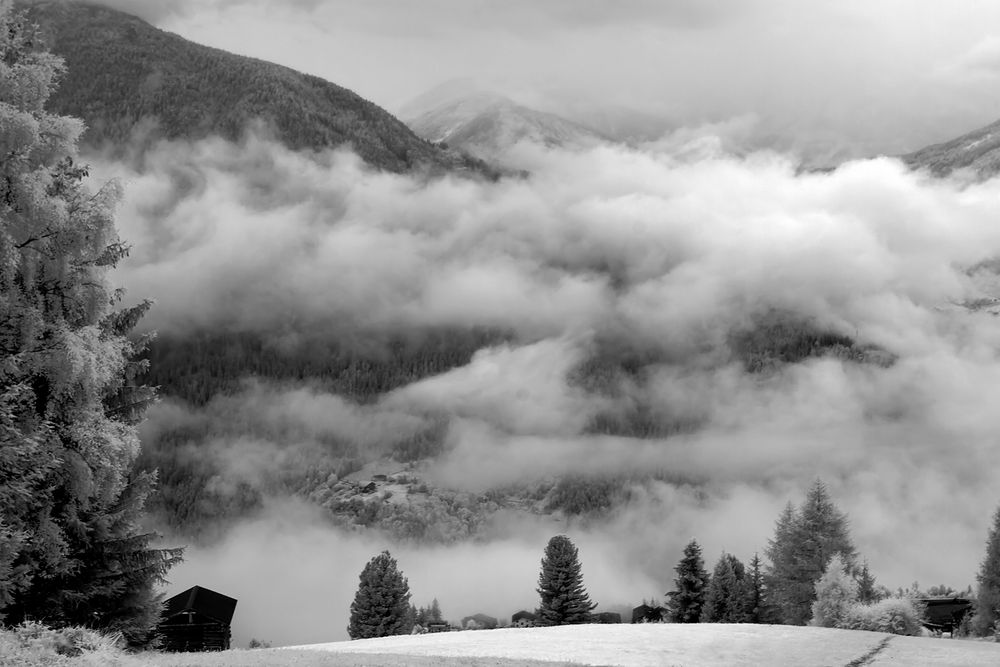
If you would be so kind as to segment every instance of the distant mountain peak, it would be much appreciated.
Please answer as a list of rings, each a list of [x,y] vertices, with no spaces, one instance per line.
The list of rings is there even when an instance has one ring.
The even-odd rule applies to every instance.
[[[408,124],[420,136],[429,141],[459,149],[481,159],[504,163],[507,151],[519,142],[526,141],[552,147],[578,148],[595,145],[608,139],[594,130],[554,114],[541,111],[524,106],[505,96],[493,92],[476,89],[456,97],[441,100],[437,105],[429,107],[429,98],[422,96],[422,105],[428,109],[416,117],[408,118]]]

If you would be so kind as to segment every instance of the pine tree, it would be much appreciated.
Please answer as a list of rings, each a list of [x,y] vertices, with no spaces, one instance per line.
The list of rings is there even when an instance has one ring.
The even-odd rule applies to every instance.
[[[847,572],[847,565],[840,554],[834,554],[823,574],[814,585],[815,598],[811,605],[811,614],[810,625],[831,628],[843,627],[846,616],[849,608],[858,601],[858,584]]]
[[[381,637],[408,633],[412,629],[406,626],[410,611],[409,606],[410,594],[407,580],[398,569],[397,564],[388,551],[384,551],[372,558],[360,574],[360,584],[350,608],[350,617],[348,632],[351,639]]]
[[[769,607],[767,600],[761,561],[759,556],[756,552],[750,563],[750,567],[745,588],[745,601],[746,621],[750,623],[772,623],[773,614]]]
[[[136,360],[146,341],[127,337],[149,306],[148,302],[115,312],[123,293],[110,287],[107,274],[129,251],[117,238],[113,216],[121,192],[114,182],[94,193],[83,186],[88,168],[76,165],[76,143],[83,126],[76,120],[48,114],[43,108],[64,68],[61,60],[39,49],[40,40],[8,3],[0,0],[0,143],[5,153],[0,165],[0,510],[0,612],[7,623],[38,617],[53,625],[80,624],[121,631],[133,645],[146,641],[162,606],[153,588],[182,556],[179,549],[150,549],[154,535],[140,531],[141,511],[155,480],[152,475],[135,474],[134,465],[140,448],[135,425],[154,393],[136,382],[145,364]]]
[[[562,534],[551,538],[546,546],[541,564],[537,591],[540,596],[537,624],[545,626],[587,623],[591,617],[591,612],[597,605],[591,602],[584,586],[578,550],[568,538]]]
[[[442,622],[442,613],[437,598],[433,598],[429,613],[430,617],[430,620],[437,622]]]
[[[849,536],[847,518],[832,502],[823,483],[817,480],[810,489],[801,507],[796,511],[789,502],[776,524],[775,536],[769,543],[767,554],[771,562],[766,579],[771,601],[775,606],[783,623],[803,626],[811,617],[811,605],[815,597],[814,583],[821,577],[833,555],[839,553],[850,568],[854,566],[856,552]]]
[[[734,555],[723,553],[713,571],[707,590],[699,622],[740,623],[747,621],[747,585],[744,565]]]
[[[986,546],[986,553],[977,575],[978,589],[976,604],[976,612],[973,623],[973,632],[979,635],[986,635],[995,632],[1000,618],[1000,506],[993,515],[993,524],[988,534]]]
[[[701,549],[696,540],[692,540],[684,549],[682,558],[675,568],[676,576],[674,580],[675,590],[667,593],[670,599],[668,605],[671,621],[677,623],[695,623],[699,622],[709,583],[709,576],[705,569]]]
[[[868,563],[865,560],[861,567],[858,571],[855,577],[858,587],[858,601],[863,604],[870,604],[880,601],[880,596],[877,587],[876,578],[871,574]]]

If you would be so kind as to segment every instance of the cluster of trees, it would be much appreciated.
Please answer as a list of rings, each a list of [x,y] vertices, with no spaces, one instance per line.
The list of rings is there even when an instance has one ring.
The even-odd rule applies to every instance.
[[[387,550],[371,559],[362,571],[358,588],[350,609],[348,633],[352,639],[379,637],[410,633],[416,623],[424,627],[429,622],[443,620],[436,598],[429,607],[416,608],[408,602],[411,596],[407,580],[400,571],[397,563]],[[591,600],[584,586],[578,550],[565,535],[551,537],[546,547],[542,558],[537,591],[540,597],[536,623],[545,626],[587,623],[592,619],[591,611],[597,606]]]
[[[30,618],[55,626],[82,625],[121,631],[131,643],[144,643],[158,619],[161,602],[153,587],[181,557],[180,549],[151,549],[152,534],[143,532],[139,521],[155,476],[134,469],[139,449],[136,424],[155,394],[136,379],[145,369],[138,357],[146,340],[128,335],[149,306],[149,302],[120,308],[122,293],[111,286],[106,275],[129,251],[118,239],[112,214],[120,194],[115,183],[93,193],[83,185],[88,169],[77,164],[76,141],[83,127],[78,121],[46,112],[46,101],[64,70],[61,60],[40,49],[38,35],[6,1],[0,1],[0,141],[4,155],[0,163],[0,620],[11,625]]]
[[[850,538],[846,516],[835,507],[823,482],[817,481],[810,489],[803,504],[797,508],[789,503],[776,522],[774,537],[769,541],[766,554],[770,562],[764,567],[756,553],[748,568],[732,554],[722,553],[711,576],[706,570],[700,547],[695,539],[690,542],[676,568],[675,589],[668,593],[668,608],[670,619],[675,622],[743,622],[805,625],[812,616],[812,605],[815,598],[815,583],[823,574],[833,556],[837,554],[850,564],[869,602],[875,595],[875,582],[866,564],[855,568],[857,554]]]

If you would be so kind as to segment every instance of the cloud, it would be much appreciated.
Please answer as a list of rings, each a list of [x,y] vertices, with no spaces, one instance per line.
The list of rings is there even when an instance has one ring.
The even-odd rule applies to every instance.
[[[161,144],[145,156],[142,169],[99,161],[94,175],[122,177],[128,194],[117,219],[135,250],[115,276],[136,296],[158,300],[150,323],[172,337],[203,331],[247,331],[275,345],[350,344],[416,336],[436,330],[490,329],[503,334],[447,372],[414,380],[364,405],[321,384],[253,385],[199,409],[167,403],[154,410],[147,435],[179,423],[215,426],[201,442],[226,479],[261,485],[265,498],[295,493],[254,477],[261,470],[284,476],[320,468],[342,446],[372,458],[428,427],[440,428],[445,451],[420,472],[438,484],[476,494],[507,485],[543,485],[558,475],[615,476],[630,488],[629,503],[586,525],[502,510],[482,525],[478,543],[435,548],[393,543],[422,599],[438,595],[447,610],[506,614],[529,604],[540,546],[553,533],[572,529],[594,564],[594,596],[625,603],[669,589],[671,568],[686,540],[697,536],[711,558],[725,548],[746,560],[765,546],[780,508],[820,476],[850,518],[855,542],[882,582],[893,587],[916,581],[964,586],[972,581],[995,498],[997,417],[989,398],[1000,381],[1000,320],[958,304],[996,297],[995,282],[967,270],[1000,255],[1000,179],[971,185],[930,179],[888,159],[848,163],[832,173],[798,173],[792,160],[769,151],[732,156],[700,131],[635,149],[607,146],[574,153],[519,146],[517,157],[532,175],[493,183],[371,173],[349,152],[292,153],[259,137],[238,145],[215,141]],[[315,615],[341,625],[359,567],[388,541],[374,535],[347,539],[309,518],[286,532],[302,567],[291,568],[288,553],[263,543],[264,528],[239,528],[231,541],[193,552],[191,569],[207,586],[245,591],[260,578],[300,577],[283,590],[304,590],[328,571],[332,584]],[[731,347],[732,336],[772,313],[791,313],[812,326],[883,350],[897,361],[883,367],[829,354],[751,374]],[[446,578],[490,572],[490,588],[465,595]],[[293,642],[327,640],[317,629],[259,638]],[[645,434],[595,428],[608,422],[651,426]],[[258,616],[249,633],[264,634],[269,622]],[[947,536],[947,552],[928,547]]]

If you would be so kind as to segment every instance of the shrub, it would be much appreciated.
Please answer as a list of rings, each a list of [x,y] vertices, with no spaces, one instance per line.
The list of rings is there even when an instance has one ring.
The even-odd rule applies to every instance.
[[[915,636],[921,634],[923,610],[918,602],[907,598],[890,598],[870,605],[856,604],[852,605],[847,609],[842,624],[837,627],[848,629],[874,631],[900,635]]]
[[[844,561],[840,554],[835,554],[831,559],[823,575],[815,584],[816,599],[811,604],[812,615],[810,625],[822,627],[843,627],[849,610],[856,602],[858,598],[858,585],[847,573]]]

